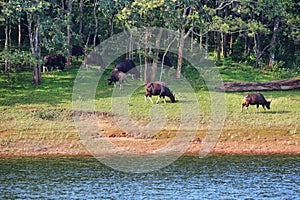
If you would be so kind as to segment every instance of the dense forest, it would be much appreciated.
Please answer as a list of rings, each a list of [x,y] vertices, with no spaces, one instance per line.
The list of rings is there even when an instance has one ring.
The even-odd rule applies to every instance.
[[[256,68],[263,70],[290,70],[296,73],[300,73],[300,3],[296,0],[216,0],[212,1],[194,0],[101,0],[49,0],[45,1],[39,0],[0,0],[0,69],[9,76],[10,72],[29,70],[33,70],[33,84],[41,84],[41,71],[44,56],[49,54],[60,53],[66,56],[66,69],[73,67],[72,60],[72,45],[78,45],[84,47],[86,55],[95,46],[116,34],[122,32],[130,34],[130,29],[144,27],[155,27],[168,29],[178,32],[179,38],[175,41],[178,48],[178,55],[172,55],[172,59],[177,70],[176,77],[179,78],[183,61],[181,56],[184,41],[190,39],[188,50],[192,52],[197,48],[201,50],[206,57],[212,56],[216,61],[229,58],[236,62],[244,62]],[[147,57],[157,58],[158,51],[154,52],[150,49],[144,49],[142,55],[147,63]],[[160,37],[159,34],[149,37]]]

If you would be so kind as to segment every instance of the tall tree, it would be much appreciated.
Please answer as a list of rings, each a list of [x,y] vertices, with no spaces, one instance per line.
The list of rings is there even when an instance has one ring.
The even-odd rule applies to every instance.
[[[156,73],[157,71],[157,63],[158,57],[160,46],[161,39],[163,30],[163,27],[160,27],[159,30],[159,32],[157,36],[156,35],[155,46],[155,50],[152,66],[151,78],[151,82],[157,81]]]
[[[31,52],[33,57],[36,61],[33,67],[33,85],[37,85],[41,84],[41,68],[39,60],[41,59],[41,48],[40,27],[40,17],[43,9],[43,5],[42,1],[36,0],[37,1],[30,2],[25,1],[25,5],[24,10],[27,16],[28,29],[30,46]]]
[[[72,30],[71,26],[72,20],[72,12],[73,2],[72,0],[68,0],[67,17],[67,22],[68,20],[67,26],[67,30],[68,46],[68,47],[67,66],[66,64],[68,70],[69,69],[71,65],[72,53]]]
[[[80,35],[79,40],[79,45],[82,46],[83,40],[82,36],[83,34],[83,0],[80,0],[79,3],[79,12],[80,14],[79,25],[80,23],[79,28],[79,37]]]
[[[216,31],[216,46],[217,56],[217,60],[220,60],[221,58],[221,33],[220,26],[219,24],[218,27]],[[216,0],[216,7],[217,7],[216,11],[216,15],[221,22],[220,21],[220,25],[222,22],[221,17],[221,9],[217,8],[219,7],[219,2],[220,1]]]
[[[272,68],[275,61],[275,51],[277,40],[277,36],[279,29],[279,17],[277,17],[279,16],[275,17],[274,22],[273,34],[270,45],[271,47],[270,46],[269,62],[269,67],[271,67]]]
[[[192,9],[194,9],[194,5],[192,4],[184,4],[179,6],[177,11],[178,15],[178,19],[179,23],[175,26],[178,27],[179,36],[178,45],[178,58],[177,62],[176,79],[180,79],[181,75],[183,61],[183,57],[184,45],[186,38],[189,36],[193,29],[193,27],[191,23],[193,18],[192,13]]]
[[[9,49],[11,38],[11,18],[13,12],[12,9],[10,9],[11,0],[7,1],[9,2],[3,2],[2,5],[2,13],[4,14],[5,28],[5,39],[4,46],[4,50],[8,55]],[[11,64],[6,55],[4,59],[5,65],[5,71],[7,74],[7,79],[10,80],[10,76]]]
[[[269,53],[269,67],[272,68],[274,64],[276,58],[275,54],[276,54],[278,35],[278,34],[280,30],[280,24],[285,25],[290,19],[290,17],[288,13],[288,8],[290,7],[294,7],[296,6],[293,1],[288,1],[290,0],[283,1],[275,0],[275,3],[273,0],[273,5],[268,5],[268,10],[269,8],[268,15],[268,22],[269,20],[271,25],[270,27],[271,37]]]

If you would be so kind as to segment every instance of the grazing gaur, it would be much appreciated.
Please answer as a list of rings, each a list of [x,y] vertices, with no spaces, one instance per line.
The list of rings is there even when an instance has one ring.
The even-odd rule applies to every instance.
[[[115,64],[115,68],[124,73],[130,72],[129,73],[136,76],[136,78],[140,78],[140,73],[136,68],[136,66],[132,60],[125,60],[120,62],[119,62]]]
[[[108,85],[112,85],[110,84],[114,83],[114,87],[116,88],[116,82],[118,82],[119,80],[120,86],[120,90],[124,89],[123,88],[123,84],[125,80],[126,76],[126,74],[125,73],[118,70],[119,69],[114,69],[111,74],[111,77],[107,79],[108,81]]]
[[[51,55],[47,55],[44,57],[44,61],[43,72],[48,71],[48,67],[51,67],[51,72],[54,67],[56,67],[58,69],[63,70],[65,66],[66,60],[66,59],[63,55],[59,54],[53,54]]]
[[[173,104],[175,102],[175,98],[174,94],[172,94],[170,90],[166,84],[162,82],[150,82],[152,83],[148,83],[145,87],[146,93],[144,97],[145,97],[145,102],[147,102],[147,96],[150,100],[152,104],[153,103],[152,96],[159,96],[156,102],[157,105],[159,101],[162,96],[165,104],[166,103],[165,96],[168,96]]]
[[[262,106],[266,113],[265,105],[268,108],[266,109],[270,109],[270,107],[271,101],[267,101],[261,93],[257,93],[255,94],[248,94],[245,96],[244,97],[242,105],[242,109],[241,112],[243,112],[243,108],[246,107],[248,114],[248,106],[251,105],[256,105],[256,110],[258,113],[258,109],[259,105],[263,105]]]

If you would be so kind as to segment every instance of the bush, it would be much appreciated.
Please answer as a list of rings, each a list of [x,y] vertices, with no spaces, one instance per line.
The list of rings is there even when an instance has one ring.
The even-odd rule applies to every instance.
[[[34,116],[40,119],[53,121],[57,120],[61,120],[66,116],[65,111],[65,109],[61,109],[45,108],[39,108],[34,112]]]

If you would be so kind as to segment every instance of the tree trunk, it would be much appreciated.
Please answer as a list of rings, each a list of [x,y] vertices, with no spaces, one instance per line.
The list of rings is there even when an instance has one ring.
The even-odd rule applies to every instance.
[[[258,32],[254,34],[254,42],[255,46],[254,44],[255,58],[256,58],[254,66],[256,68],[260,67],[259,66],[259,61],[262,54],[261,52],[261,48],[260,45],[261,47],[260,40],[260,35]]]
[[[69,71],[71,65],[72,53],[72,38],[71,21],[72,5],[72,0],[69,0],[68,3],[68,20],[69,22],[67,26],[68,43],[68,54],[66,67]]]
[[[80,38],[79,39],[79,46],[82,46],[83,40],[82,36],[83,34],[83,0],[80,0],[79,5],[80,16],[79,31]]]
[[[128,43],[126,47],[126,60],[130,60],[128,59],[132,60],[132,56],[133,42],[133,36],[131,31],[123,30],[128,33],[129,39]]]
[[[107,38],[110,38],[112,36],[113,32],[113,20],[115,15],[112,10],[112,14],[111,12],[108,24],[109,28],[108,26],[108,31]]]
[[[144,74],[144,82],[145,84],[149,83],[151,79],[150,74],[149,59],[148,55],[151,50],[149,48],[148,40],[149,34],[147,30],[146,29],[145,38],[145,59]]]
[[[180,79],[181,75],[181,71],[183,62],[183,58],[184,42],[185,38],[184,37],[184,29],[180,31],[179,45],[178,48],[178,62],[177,62],[178,64],[176,72],[176,79]]]
[[[194,45],[194,37],[193,39],[194,35],[192,31],[191,35],[190,40],[191,45],[190,50],[191,53],[193,53]]]
[[[40,66],[37,64],[34,65],[33,78],[33,85],[40,85],[41,83],[41,73]]]
[[[9,17],[7,18],[5,18],[5,47],[11,46],[11,18]],[[8,3],[11,4],[11,0],[9,0]]]
[[[35,56],[39,59],[41,56],[41,50],[39,34],[40,19],[38,15],[38,18],[35,26],[34,37],[35,54],[38,56]],[[34,79],[33,81],[34,85],[40,85],[41,83],[41,69],[39,64],[37,62],[34,67],[34,73],[33,77]]]
[[[245,36],[244,49],[244,57],[247,57],[248,55],[248,50],[247,52],[248,44],[248,36]]]
[[[228,38],[228,34],[224,32],[223,34],[223,38],[222,51],[223,49],[222,53],[224,58],[227,58],[227,50]],[[226,19],[229,15],[229,7],[227,6],[223,9],[225,9],[225,17]]]
[[[219,30],[221,29],[217,30],[216,40],[217,46],[216,45],[217,56],[217,60],[220,60],[221,58],[221,30]],[[220,10],[218,9],[217,9],[216,13],[217,16],[221,17],[221,15],[222,15]],[[220,5],[218,0],[215,1],[216,7],[217,8],[218,8],[219,5]]]
[[[96,42],[98,31],[98,20],[96,11],[97,3],[99,1],[95,0],[94,1],[94,8],[93,12],[95,23],[95,29],[93,43],[94,47],[96,46]]]
[[[288,90],[300,88],[300,77],[296,78],[287,80],[280,80],[268,82],[225,82],[216,86],[216,90],[221,91],[239,92],[240,91],[262,91],[281,90]]]
[[[5,71],[7,75],[7,79],[9,82],[11,77],[10,76],[11,66],[11,62],[7,59],[5,59],[4,63],[5,61]]]
[[[229,54],[232,55],[233,53],[233,42],[234,38],[233,40],[233,34],[231,34],[230,37],[230,42],[229,46],[230,50],[229,48]]]
[[[194,45],[194,32],[191,32],[190,43],[191,47],[190,45],[190,52],[193,53]],[[194,26],[194,19],[192,19],[192,26]],[[192,9],[192,14],[193,16],[194,12]]]
[[[30,42],[30,45],[32,56],[38,59],[39,61],[41,54],[41,48],[40,44],[39,31],[40,22],[39,15],[36,22],[33,27],[33,24],[33,23],[31,19],[31,14],[27,13],[28,29],[29,38]],[[35,85],[40,85],[41,83],[41,73],[40,66],[37,62],[34,66],[33,73],[33,80],[32,84]],[[38,3],[38,0],[36,0],[36,3]],[[33,28],[33,31],[32,29]]]
[[[170,35],[168,32],[168,44],[167,48],[166,48],[164,53],[162,57],[161,64],[161,68],[159,81],[162,81],[163,72],[164,68],[165,56],[167,55],[170,59],[171,55],[169,50],[172,44],[173,44],[177,37],[175,36],[172,40],[171,42],[170,39]]]
[[[183,19],[185,19],[185,24],[180,28],[179,33],[178,50],[178,55],[176,75],[175,79],[180,79],[181,75],[182,66],[183,62],[183,58],[184,44],[185,40],[189,35],[192,32],[193,26],[185,33],[186,29],[187,29],[187,25],[191,23],[191,18],[189,18],[190,13],[192,13],[193,7],[191,4],[190,6],[184,5],[183,15]]]
[[[137,43],[138,54],[139,60],[139,65],[140,67],[139,71],[140,69],[140,74],[144,73],[143,72],[142,61],[142,55],[140,50],[141,48],[139,43]]]
[[[21,28],[21,18],[19,18],[18,21],[18,47],[20,50],[21,44],[22,33]]]
[[[217,31],[217,60],[220,60],[221,58],[221,32],[219,31]]]
[[[10,28],[9,24],[9,21],[10,20],[6,19],[5,34],[5,47],[8,48],[9,44],[9,26]]]
[[[115,12],[113,8],[114,6],[114,0],[110,0],[110,15],[108,23],[108,27],[107,38],[110,38],[112,36],[113,32],[113,21],[115,14]]]
[[[110,14],[108,24],[107,38],[110,38],[113,34],[114,25],[113,22],[115,16],[114,5],[114,0],[110,0]],[[108,56],[106,55],[108,55],[109,48],[107,45],[104,50],[104,55]]]
[[[209,35],[207,31],[206,35],[205,48],[205,58],[207,59],[209,55],[208,51],[209,45]]]
[[[146,48],[145,53],[146,53],[145,58],[144,74],[144,83],[146,84],[150,82],[150,71],[149,62],[149,58],[147,54],[148,54],[149,50],[149,49],[147,50]]]
[[[227,58],[227,48],[228,38],[228,34],[224,33],[223,36],[223,44],[222,47],[223,45],[222,51],[223,49],[222,55],[223,53],[224,58]]]
[[[12,33],[11,35],[12,29],[11,23],[9,23],[8,34],[8,43],[10,47],[12,45],[12,41],[11,37]]]
[[[199,41],[199,48],[202,55],[203,47],[203,37],[201,33],[200,32]]]
[[[27,14],[28,28],[29,41],[30,45],[31,52],[33,55],[35,51],[34,48],[34,44],[33,39],[32,26],[31,15],[29,14]]]
[[[159,51],[160,47],[160,43],[163,30],[163,29],[164,28],[160,27],[158,35],[156,36],[155,49],[155,53],[152,64],[151,77],[151,82],[154,82],[156,80],[157,64]]]
[[[227,53],[228,38],[228,34],[224,32],[223,37],[223,54],[224,58],[227,58],[227,55],[228,51]],[[224,9],[225,9],[225,18],[229,18],[228,17],[230,13],[228,4]]]
[[[126,53],[125,54],[126,60],[129,60],[130,58],[129,52],[130,50],[129,51],[130,47],[129,45],[130,45],[129,43],[126,47]]]
[[[279,28],[279,17],[276,17],[274,21],[273,36],[272,35],[271,47],[270,47],[271,49],[269,57],[269,67],[273,67],[273,65],[275,60],[275,56],[276,40],[276,36],[278,32]]]
[[[5,30],[5,46],[4,48],[7,54],[9,51],[8,46],[9,48],[9,23],[8,19],[5,19],[6,23]],[[7,74],[7,80],[10,81],[10,76],[11,64],[7,57],[6,56],[4,57],[5,61],[5,71]]]
[[[252,38],[247,36],[246,34],[245,36],[244,51],[244,57],[248,57],[250,55],[252,48],[252,44],[253,46],[252,42]]]
[[[34,39],[35,53],[38,59],[41,57],[41,51],[40,36],[39,32],[40,22],[40,18],[38,15],[37,20],[37,21],[35,25],[34,35]]]

